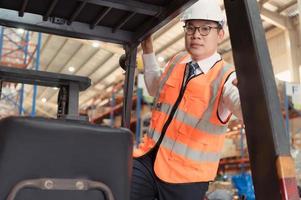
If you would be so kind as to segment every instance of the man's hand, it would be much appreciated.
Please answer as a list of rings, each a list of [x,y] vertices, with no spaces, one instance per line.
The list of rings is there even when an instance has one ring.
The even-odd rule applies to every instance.
[[[143,51],[143,54],[148,54],[153,53],[153,44],[152,37],[151,35],[146,38],[145,39],[145,40],[141,42],[141,46]]]

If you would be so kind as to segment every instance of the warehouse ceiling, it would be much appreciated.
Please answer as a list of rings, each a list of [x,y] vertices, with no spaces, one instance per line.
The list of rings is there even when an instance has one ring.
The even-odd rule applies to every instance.
[[[119,66],[119,58],[124,52],[122,46],[98,41],[92,41],[69,38],[54,35],[42,34],[41,61],[39,70],[84,76],[88,76],[92,81],[92,86],[87,90],[80,94],[80,109],[84,112],[87,108],[94,107],[99,107],[105,103],[113,88],[113,86],[122,81],[124,77],[124,72]],[[161,66],[164,66],[165,62],[174,54],[184,49],[184,36],[182,28],[183,23],[179,22],[179,17],[175,19],[155,33],[153,37],[156,55]],[[298,16],[297,0],[262,0],[258,2],[260,8],[264,27],[266,31],[283,28],[279,21],[288,18],[292,18]],[[58,91],[57,88],[50,88],[38,87],[36,106],[37,110],[37,115],[55,117],[57,108],[56,104]],[[25,102],[24,107],[27,114],[31,113],[33,88],[32,86],[25,86]],[[231,56],[231,48],[228,31],[227,30],[226,36],[220,47],[219,52],[224,55],[229,60]],[[14,91],[12,84],[5,87],[12,90],[12,94],[16,96],[20,85],[17,85]],[[32,33],[30,40],[31,43],[37,43],[37,33]],[[0,115],[4,116],[5,109],[1,108]],[[30,66],[34,67],[35,59]],[[137,54],[141,55],[140,47]],[[11,106],[16,108],[15,103]]]

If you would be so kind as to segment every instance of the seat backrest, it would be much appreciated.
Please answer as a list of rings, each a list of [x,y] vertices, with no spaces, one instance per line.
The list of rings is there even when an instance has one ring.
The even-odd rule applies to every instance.
[[[132,167],[132,150],[133,140],[131,132],[126,129],[109,128],[78,121],[68,121],[52,119],[21,117],[11,117],[0,120],[0,200],[4,200],[13,187],[19,182],[27,179],[48,178],[56,178],[73,179],[78,178],[96,181],[100,181],[108,186],[112,191],[115,200],[129,200],[130,179]],[[42,191],[31,189],[25,189],[17,195],[16,199],[58,199],[56,195],[62,195],[61,199],[67,200],[86,199],[99,199],[97,191],[86,192],[74,191],[56,191],[52,197],[49,191]]]

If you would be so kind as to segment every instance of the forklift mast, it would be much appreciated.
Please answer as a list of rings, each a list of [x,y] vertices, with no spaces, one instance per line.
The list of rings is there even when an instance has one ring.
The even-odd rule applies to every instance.
[[[224,0],[227,17],[234,60],[239,84],[238,84],[244,121],[246,130],[247,141],[256,199],[263,200],[299,200],[299,196],[297,188],[295,169],[294,163],[290,153],[290,146],[289,139],[285,133],[284,122],[277,93],[274,75],[259,11],[258,5],[256,0]]]

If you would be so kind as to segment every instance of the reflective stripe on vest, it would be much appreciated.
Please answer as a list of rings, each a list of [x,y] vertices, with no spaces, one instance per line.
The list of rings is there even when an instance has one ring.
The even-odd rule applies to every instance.
[[[162,141],[161,146],[165,147],[165,148],[170,150],[175,153],[196,162],[218,162],[220,158],[220,154],[219,153],[209,152],[204,152],[189,148],[187,145],[178,142],[170,138],[166,135],[165,135]],[[154,140],[156,141],[160,138],[160,133],[159,133],[152,129],[152,130],[149,131],[148,136]]]
[[[177,111],[175,113],[174,118],[179,121],[195,128],[202,132],[205,132],[213,134],[222,134],[226,132],[227,127],[220,125],[215,125],[209,122],[208,120],[204,119],[200,120],[200,119],[193,116],[179,109],[177,109]],[[160,107],[159,111],[164,113],[167,115],[169,115],[173,106],[165,103],[160,103]]]

